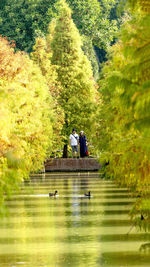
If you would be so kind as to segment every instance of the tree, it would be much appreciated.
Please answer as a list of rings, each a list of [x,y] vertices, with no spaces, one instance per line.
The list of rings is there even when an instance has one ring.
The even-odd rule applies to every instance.
[[[148,26],[150,22],[149,12],[143,12],[143,5],[142,7],[142,11],[139,9],[135,11],[130,19],[123,25],[120,36],[120,40],[117,44],[113,46],[109,60],[104,66],[100,82],[100,91],[103,96],[103,105],[101,110],[99,119],[101,132],[104,139],[101,138],[99,146],[103,148],[102,155],[105,161],[109,159],[109,164],[107,167],[107,175],[113,177],[120,184],[128,186],[133,191],[135,195],[141,196],[136,202],[131,212],[131,216],[135,219],[136,224],[145,229],[149,230],[150,226],[149,222],[150,218],[149,211],[150,203],[149,184],[150,178],[149,174],[150,166],[150,148],[149,144],[150,128],[150,73],[149,69],[150,65],[150,49],[149,45],[150,41],[150,30]],[[139,211],[143,215],[138,217]]]
[[[53,11],[52,12],[54,2],[56,1],[52,0],[36,0],[38,1],[33,0],[27,1],[29,0],[14,0],[13,2],[10,0],[6,0],[4,4],[4,0],[2,5],[0,5],[0,32],[2,36],[6,36],[10,40],[15,40],[16,44],[16,49],[24,51],[31,52],[33,46],[35,42],[36,37],[39,32],[46,33],[47,31],[47,26],[52,17]]]
[[[57,77],[56,66],[51,64],[52,50],[50,45],[53,33],[53,31],[55,23],[52,21],[49,27],[49,31],[48,35],[44,38],[38,37],[35,44],[33,48],[33,51],[31,55],[33,60],[40,68],[42,73],[45,78],[50,94],[53,98],[53,110],[55,114],[55,116],[53,126],[53,153],[57,153],[55,152],[59,150],[62,145],[62,138],[60,134],[63,126],[64,120],[64,114],[63,110],[59,104],[58,101],[59,96],[61,88],[61,84],[57,81]]]
[[[78,31],[71,17],[71,11],[64,0],[60,1],[59,14],[56,21],[56,25],[52,42],[51,44],[52,48],[52,64],[56,66],[58,76],[57,80],[61,83],[61,88],[62,88],[60,93],[59,102],[63,109],[65,114],[65,123],[62,131],[66,144],[68,141],[68,136],[72,130],[73,126],[77,128],[77,130],[84,129],[88,133],[89,137],[92,132],[93,128],[93,124],[94,114],[96,107],[96,93],[97,95],[96,86],[93,77],[91,66],[87,58],[84,54],[81,48],[82,44],[80,36]]]
[[[90,62],[92,67],[93,73],[93,77],[94,75],[95,80],[98,80],[99,76],[99,67],[100,69],[99,63],[99,59],[95,50],[91,39],[90,38],[83,35],[82,36],[82,43],[83,41],[82,49]]]
[[[0,103],[1,101],[0,112],[1,116],[0,125],[1,129],[0,134],[0,204],[2,204],[4,197],[9,196],[18,186],[21,182],[29,176],[30,172],[36,171],[42,167],[45,158],[51,151],[53,136],[53,122],[54,118],[53,109],[53,101],[45,80],[38,66],[34,64],[26,54],[20,52],[14,53],[15,46],[13,42],[9,42],[0,36]]]
[[[6,0],[0,7],[0,33],[4,36],[8,36],[11,40],[15,40],[18,49],[22,50],[31,51],[35,40],[36,35],[36,31],[40,31],[46,34],[48,30],[48,25],[51,20],[55,15],[56,11],[56,0],[29,0],[14,0],[13,2],[10,0]],[[116,1],[100,0],[100,4],[98,0],[86,0],[82,1],[76,0],[68,0],[68,5],[69,4],[73,11],[73,19],[75,23],[81,34],[85,35],[89,37],[94,41],[94,45],[107,47],[113,39],[116,30],[115,21],[110,22],[109,19],[111,9],[114,5]]]
[[[129,0],[129,4],[130,3],[132,7],[134,7],[138,5],[142,8],[141,9],[145,11],[146,12],[150,12],[150,4],[149,0]]]
[[[117,29],[115,20],[110,21],[109,19],[110,15],[111,8],[114,6],[116,1],[110,1],[100,0],[102,1],[94,0],[85,0],[81,1],[75,0],[70,0],[66,1],[68,2],[73,11],[73,19],[80,33],[84,35],[89,37],[93,44],[94,45],[100,48],[107,48],[113,40],[115,34]]]
[[[45,36],[48,32],[48,26],[51,20],[56,16],[57,12],[57,0],[15,0],[13,1],[9,0],[5,0],[0,6],[0,32],[2,36],[6,36],[10,40],[15,40],[16,44],[16,49],[23,51],[31,52],[33,47],[35,43],[35,39],[39,36]],[[118,0],[100,0],[102,1],[94,0],[73,0],[68,0],[68,5],[69,4],[73,11],[73,19],[76,25],[79,30],[80,34],[85,36],[84,40],[89,40],[85,44],[83,41],[83,46],[88,45],[88,52],[87,56],[91,55],[90,61],[92,62],[92,66],[94,66],[94,73],[95,75],[96,60],[100,57],[100,62],[105,59],[103,55],[104,51],[100,49],[94,59],[93,49],[91,46],[91,42],[94,47],[98,47],[101,49],[107,50],[113,40],[117,30],[116,19],[112,19],[111,11],[117,1]],[[87,48],[85,46],[84,52]]]

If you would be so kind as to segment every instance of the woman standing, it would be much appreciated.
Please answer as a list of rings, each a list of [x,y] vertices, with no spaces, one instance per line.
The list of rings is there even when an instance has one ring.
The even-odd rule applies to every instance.
[[[82,158],[86,156],[87,156],[87,140],[85,134],[84,136],[84,131],[81,131],[80,134],[79,138],[80,150],[80,157]]]

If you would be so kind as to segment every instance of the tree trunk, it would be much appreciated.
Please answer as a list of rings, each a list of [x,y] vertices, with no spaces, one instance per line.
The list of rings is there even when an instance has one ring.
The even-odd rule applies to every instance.
[[[67,144],[64,145],[63,154],[63,158],[68,158],[68,155]]]

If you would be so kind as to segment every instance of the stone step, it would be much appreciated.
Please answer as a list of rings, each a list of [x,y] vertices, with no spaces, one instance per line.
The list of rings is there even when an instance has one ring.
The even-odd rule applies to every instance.
[[[98,163],[98,159],[96,158],[78,158],[80,159],[74,158],[76,159],[70,158],[55,158],[53,159],[49,159],[45,164],[45,171],[48,172],[52,172],[56,171],[60,172],[64,172],[73,171],[71,172],[78,171],[98,171],[101,167],[102,166]]]

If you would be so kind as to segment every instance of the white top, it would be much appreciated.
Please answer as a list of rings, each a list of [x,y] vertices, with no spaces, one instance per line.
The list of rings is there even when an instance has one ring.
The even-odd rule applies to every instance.
[[[70,134],[70,136],[69,137],[71,146],[77,146],[78,144],[79,137],[78,134],[74,133],[76,134]]]

